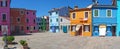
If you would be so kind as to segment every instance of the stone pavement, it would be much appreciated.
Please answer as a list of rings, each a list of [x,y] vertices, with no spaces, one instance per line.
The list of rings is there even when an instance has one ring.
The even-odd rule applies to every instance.
[[[120,49],[120,45],[119,47],[120,43],[120,37],[86,37],[76,36],[72,37],[74,36],[69,36],[69,34],[61,33],[51,33],[47,32],[45,33],[31,33],[31,35],[17,36],[15,36],[15,42],[19,42],[21,39],[26,40],[27,40],[28,44],[31,49]],[[1,37],[0,36],[0,48],[3,48],[1,46],[3,46],[4,45],[2,39],[1,41]],[[22,47],[19,43],[17,46],[16,44],[17,49],[22,49]]]

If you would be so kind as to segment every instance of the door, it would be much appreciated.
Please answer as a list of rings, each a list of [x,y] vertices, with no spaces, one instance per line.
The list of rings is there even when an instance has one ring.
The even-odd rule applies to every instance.
[[[2,25],[2,34],[7,34],[8,36],[8,25]]]
[[[112,36],[116,36],[116,26],[112,26]]]
[[[66,33],[67,33],[68,29],[67,30],[67,26],[63,26],[63,32]]]
[[[52,28],[52,32],[56,32],[56,27],[54,25]]]
[[[101,36],[105,36],[106,34],[106,25],[100,25],[99,28],[99,35]]]

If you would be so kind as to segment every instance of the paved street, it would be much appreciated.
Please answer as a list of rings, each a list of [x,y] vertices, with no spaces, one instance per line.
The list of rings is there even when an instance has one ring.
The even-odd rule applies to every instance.
[[[27,40],[28,44],[31,49],[120,49],[120,45],[119,47],[120,43],[120,37],[86,37],[75,36],[73,37],[68,35],[70,34],[60,33],[51,33],[45,32],[47,33],[33,33],[35,34],[31,33],[31,35],[17,36],[15,36],[15,42],[20,42],[18,41],[22,39]],[[2,49],[3,45],[4,45],[2,40],[0,36],[0,49]],[[18,45],[14,45],[18,48],[16,49],[22,49],[22,47],[19,43]],[[14,47],[15,46],[10,46],[10,47]]]

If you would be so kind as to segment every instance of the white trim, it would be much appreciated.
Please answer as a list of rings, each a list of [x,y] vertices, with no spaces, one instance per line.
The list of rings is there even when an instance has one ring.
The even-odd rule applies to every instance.
[[[112,10],[111,9],[107,9],[106,12],[106,16],[107,18],[111,18],[112,16]],[[111,16],[107,16],[107,11],[110,10],[111,10]]]
[[[76,12],[73,12],[72,15],[72,19],[76,19]],[[73,18],[73,13],[75,13],[75,18]]]
[[[100,10],[98,9],[94,9],[93,12],[93,16],[95,17],[99,17],[99,14]],[[98,10],[98,16],[95,16],[94,12],[95,14],[95,10]]]

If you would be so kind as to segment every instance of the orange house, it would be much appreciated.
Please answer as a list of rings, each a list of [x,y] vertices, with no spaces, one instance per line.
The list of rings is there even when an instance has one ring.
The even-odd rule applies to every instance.
[[[81,36],[91,36],[92,32],[92,16],[91,12],[92,12],[90,8],[86,8],[78,9],[78,8],[76,5],[75,8],[72,10],[70,10],[70,19],[71,23],[70,21],[71,28],[69,29],[71,29],[70,34],[72,36],[80,35]]]

